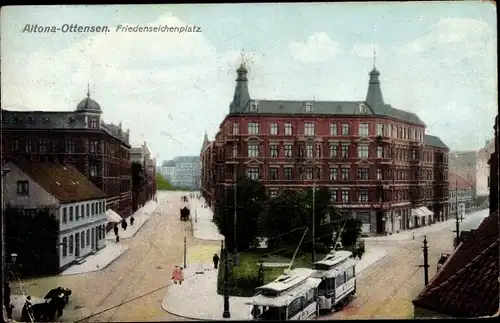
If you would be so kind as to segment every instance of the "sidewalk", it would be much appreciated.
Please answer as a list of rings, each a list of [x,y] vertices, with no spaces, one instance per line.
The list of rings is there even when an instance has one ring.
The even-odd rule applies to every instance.
[[[100,250],[95,254],[85,258],[85,262],[81,264],[77,264],[73,265],[61,273],[60,275],[71,275],[82,274],[101,270],[105,268],[115,261],[119,257],[128,250],[129,247],[119,243],[115,243],[106,241],[106,247]]]
[[[217,271],[213,268],[213,264],[206,262],[201,266],[189,266],[185,271],[185,280],[182,285],[172,285],[168,287],[166,294],[162,303],[162,308],[167,312],[180,317],[198,320],[223,320],[222,316],[223,306],[223,296],[217,294]],[[230,296],[230,308],[231,318],[227,320],[249,320],[251,316],[250,312],[251,310],[250,306],[244,303],[250,299],[246,297],[238,297]],[[356,266],[356,274],[358,275],[372,265],[387,255],[387,251],[380,248],[371,248],[366,251],[363,257]],[[203,270],[203,274],[197,274],[195,273]],[[190,252],[188,249],[188,256]]]
[[[390,235],[386,236],[370,237],[364,238],[365,241],[393,241],[412,240],[414,233],[415,238],[431,233],[432,233],[446,229],[454,229],[455,227],[456,220],[453,218],[446,221],[436,223],[429,226],[425,226],[420,228],[411,229]],[[460,224],[461,230],[470,230],[469,227],[473,228],[480,224],[481,220],[489,215],[489,209],[477,211],[469,214],[466,214],[463,220]]]
[[[141,208],[136,211],[133,216],[135,220],[133,226],[130,225],[130,216],[126,220],[128,225],[127,230],[123,230],[120,224],[118,224],[119,230],[119,235],[120,239],[128,239],[134,236],[139,230],[147,221],[153,213],[158,205],[157,202],[149,201]],[[113,230],[106,233],[106,240],[110,240],[115,241],[115,235]]]
[[[191,219],[193,230],[193,234],[195,238],[203,240],[220,241],[225,238],[220,234],[216,225],[212,221],[213,217],[213,213],[211,209],[207,207],[206,208],[202,207],[205,203],[204,198],[198,199],[189,199],[189,206],[191,213],[190,219]]]

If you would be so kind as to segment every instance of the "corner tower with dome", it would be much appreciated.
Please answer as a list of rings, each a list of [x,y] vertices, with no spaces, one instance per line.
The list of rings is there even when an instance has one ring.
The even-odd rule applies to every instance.
[[[226,186],[234,183],[234,176],[247,176],[264,184],[270,196],[275,196],[285,189],[310,189],[314,187],[327,187],[331,194],[331,203],[342,213],[362,220],[364,234],[385,234],[413,228],[446,219],[448,215],[448,156],[448,148],[438,137],[426,135],[426,125],[415,113],[396,108],[384,101],[379,78],[381,73],[374,67],[369,74],[368,87],[365,99],[321,101],[317,100],[283,100],[261,99],[250,96],[247,68],[243,62],[237,69],[233,99],[216,135],[214,141],[209,145],[205,144],[201,154],[204,173],[217,175],[207,177],[203,182],[202,192],[211,205],[223,194]]]
[[[42,111],[43,107],[29,107],[37,111],[24,111],[2,110],[2,150],[4,159],[26,158],[35,161],[44,161],[65,164],[72,164],[107,195],[106,203],[108,209],[112,209],[124,218],[132,214],[131,172],[129,130],[123,129],[121,124],[106,123],[102,118],[103,111],[99,103],[92,97],[88,88],[86,95],[76,106],[76,110],[60,111]]]

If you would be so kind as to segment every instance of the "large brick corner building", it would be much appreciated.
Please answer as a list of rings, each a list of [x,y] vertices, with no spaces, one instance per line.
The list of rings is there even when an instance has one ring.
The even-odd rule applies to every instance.
[[[437,137],[425,134],[426,124],[414,113],[397,109],[384,102],[379,79],[380,73],[375,68],[369,73],[370,79],[365,101],[304,101],[252,99],[249,93],[247,71],[244,64],[238,68],[234,98],[215,138],[211,143],[205,135],[201,153],[202,167],[202,192],[210,205],[224,191],[226,186],[232,185],[235,177],[243,174],[264,184],[272,197],[285,189],[300,189],[315,186],[328,187],[332,193],[332,203],[342,213],[357,217],[363,222],[363,230],[367,233],[389,233],[427,224],[448,217],[448,147]]]

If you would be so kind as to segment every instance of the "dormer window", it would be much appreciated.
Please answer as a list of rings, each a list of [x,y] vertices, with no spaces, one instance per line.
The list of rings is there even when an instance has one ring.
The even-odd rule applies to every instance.
[[[6,117],[2,116],[2,123],[4,124],[8,124],[9,122],[9,121],[8,117]]]
[[[69,123],[72,124],[76,121],[75,117],[71,116],[70,116],[68,120]]]
[[[366,113],[367,109],[366,105],[364,105],[363,103],[359,105],[359,112],[362,113]]]
[[[35,124],[35,118],[33,117],[29,117],[28,119],[28,123],[31,124]]]
[[[251,102],[250,105],[250,110],[251,112],[255,112],[258,111],[258,103],[256,102]]]
[[[18,124],[20,120],[19,119],[17,116],[15,118],[14,116],[12,123],[14,124]]]
[[[312,112],[313,105],[311,104],[313,103],[308,102],[305,104],[305,108],[306,112]]]
[[[49,122],[49,118],[47,117],[43,117],[43,122],[44,124],[48,124]]]

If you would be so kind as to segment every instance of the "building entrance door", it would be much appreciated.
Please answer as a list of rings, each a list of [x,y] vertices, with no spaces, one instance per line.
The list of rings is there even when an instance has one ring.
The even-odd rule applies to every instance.
[[[95,230],[96,229],[92,228],[91,233],[91,246],[92,250],[95,250]]]
[[[99,245],[98,243],[99,239],[99,229],[101,228],[97,227],[96,226],[95,242],[96,250],[98,249]]]
[[[75,236],[75,257],[78,258],[80,257],[80,233],[76,233]]]

